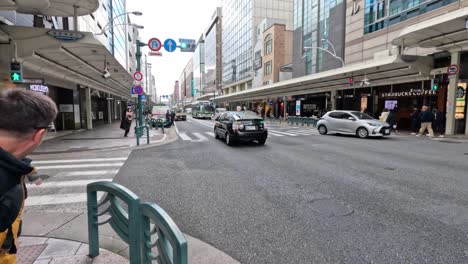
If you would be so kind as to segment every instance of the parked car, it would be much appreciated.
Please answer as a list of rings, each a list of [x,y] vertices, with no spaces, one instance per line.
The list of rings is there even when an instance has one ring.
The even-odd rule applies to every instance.
[[[186,121],[187,114],[183,108],[176,108],[175,111],[175,121],[177,121],[181,120]]]
[[[215,120],[223,113],[227,111],[227,109],[225,108],[216,108],[215,112],[212,118]]]
[[[366,114],[356,111],[335,110],[328,112],[318,121],[317,126],[318,131],[322,135],[329,133],[356,135],[361,138],[374,137],[380,137],[390,135],[391,129],[390,125],[388,123],[377,120]]]
[[[264,120],[253,112],[249,111],[233,112],[227,111],[219,116],[216,120],[214,131],[215,138],[220,139],[220,138],[225,139],[227,145],[231,146],[240,141],[246,142],[253,141],[257,141],[261,145],[265,144],[268,134],[267,130],[265,126]]]

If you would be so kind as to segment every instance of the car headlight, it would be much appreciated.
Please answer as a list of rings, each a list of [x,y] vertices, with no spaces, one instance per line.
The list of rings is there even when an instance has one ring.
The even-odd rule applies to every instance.
[[[370,123],[366,123],[369,125],[373,127],[378,127],[379,125],[380,124]]]

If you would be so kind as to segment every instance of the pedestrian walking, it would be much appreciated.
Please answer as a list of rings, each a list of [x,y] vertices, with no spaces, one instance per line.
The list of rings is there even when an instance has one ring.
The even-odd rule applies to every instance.
[[[48,97],[42,94],[17,88],[19,89],[11,89],[0,93],[0,138],[0,263],[5,264],[16,264],[16,255],[18,247],[17,243],[21,224],[21,217],[25,200],[27,195],[25,181],[25,177],[36,172],[30,163],[32,161],[25,157],[32,153],[41,143],[50,123],[55,119],[57,112],[56,104]]]
[[[427,129],[431,138],[434,137],[434,132],[432,128],[432,123],[434,120],[434,114],[429,110],[428,106],[423,106],[420,115],[421,127],[418,134],[415,136],[422,136],[426,129]]]
[[[411,131],[412,131],[411,135],[416,135],[420,128],[420,116],[421,112],[416,106],[415,108],[414,106],[413,111],[410,116],[411,122]]]
[[[385,122],[386,122],[386,121],[388,117],[389,113],[388,109],[384,108],[379,118],[380,121]]]
[[[167,121],[169,125],[170,127],[172,123],[172,115],[169,109],[168,111],[167,109],[166,116],[165,116]],[[163,125],[164,127],[164,124]]]
[[[176,115],[175,111],[172,111],[171,114],[171,125],[174,125]]]
[[[241,106],[237,106],[236,109],[237,112],[241,112],[242,110]]]
[[[445,123],[446,121],[444,113],[443,113],[436,108],[434,110],[434,127],[436,132],[439,133],[439,137],[442,138],[444,137],[445,131]]]
[[[133,118],[133,113],[131,108],[128,108],[124,116],[124,117],[121,122],[120,128],[124,130],[125,131],[124,136],[124,137],[128,137],[128,134],[130,130]]]
[[[386,121],[390,126],[390,131],[392,131],[396,134],[397,133],[396,129],[397,125],[396,115],[396,111],[397,110],[393,109],[389,111]]]

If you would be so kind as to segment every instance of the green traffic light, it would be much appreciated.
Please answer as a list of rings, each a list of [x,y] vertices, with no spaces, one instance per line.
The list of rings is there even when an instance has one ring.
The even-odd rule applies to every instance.
[[[184,43],[184,42],[180,44],[180,47],[183,49],[187,48],[187,43]]]
[[[21,81],[21,75],[19,73],[15,72],[11,73],[11,80],[14,81]]]
[[[434,86],[433,84],[433,90],[436,91],[437,91],[438,87],[439,86],[435,84]]]

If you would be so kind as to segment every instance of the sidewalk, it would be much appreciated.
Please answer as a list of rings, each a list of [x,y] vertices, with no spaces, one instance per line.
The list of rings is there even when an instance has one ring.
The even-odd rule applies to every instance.
[[[44,141],[34,153],[35,154],[48,154],[70,152],[92,151],[118,149],[125,148],[133,148],[137,147],[137,143],[133,125],[128,137],[123,137],[124,132],[120,127],[120,122],[116,122],[109,124],[101,125],[92,130],[63,131],[55,132],[48,132]],[[170,136],[173,128],[165,128],[165,134],[162,134],[161,128],[158,130],[154,129],[150,129],[150,145],[156,145],[166,141],[170,141],[175,138]],[[148,146],[146,143],[146,135],[140,139],[140,147]]]
[[[128,245],[117,236],[108,223],[99,227],[99,241],[102,252],[97,258],[93,259],[87,257],[88,252],[87,241],[88,243],[87,213],[67,212],[46,212],[42,213],[34,212],[29,213],[25,213],[23,217],[23,228],[18,253],[18,264],[85,263],[111,263],[115,264],[128,263]],[[221,251],[202,241],[188,235],[184,234],[188,244],[188,258],[190,264],[238,264],[238,262]]]

